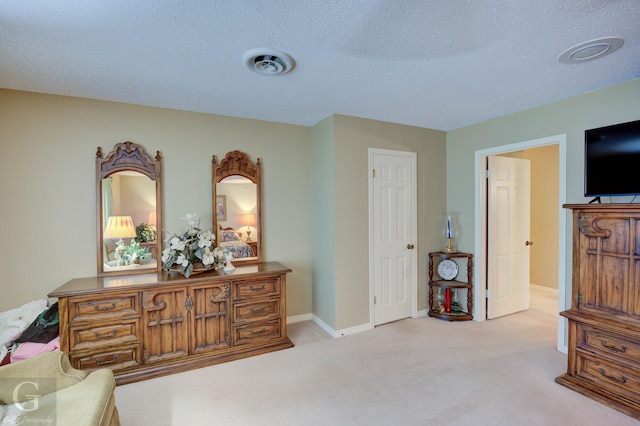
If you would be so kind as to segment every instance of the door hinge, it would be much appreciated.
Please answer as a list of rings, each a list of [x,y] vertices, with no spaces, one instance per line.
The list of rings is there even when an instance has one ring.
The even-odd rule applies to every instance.
[[[485,294],[485,298],[489,298],[489,291],[490,290],[486,289]]]
[[[374,297],[374,305],[378,304],[377,303],[377,299],[375,295]]]
[[[376,176],[375,169],[372,169],[372,177],[375,178]]]
[[[485,170],[484,173],[485,180],[486,179],[490,178],[489,177],[489,170]]]
[[[147,349],[145,348],[143,348],[142,355],[141,364],[144,365],[146,364],[147,358]]]

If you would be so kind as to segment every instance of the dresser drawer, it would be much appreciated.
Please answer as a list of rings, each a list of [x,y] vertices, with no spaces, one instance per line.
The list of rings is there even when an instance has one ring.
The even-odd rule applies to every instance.
[[[599,354],[603,354],[614,359],[626,359],[634,363],[640,359],[640,342],[633,339],[577,322],[577,347],[592,352]]]
[[[619,395],[623,395],[632,400],[637,400],[640,395],[640,378],[637,371],[625,365],[617,363],[612,363],[583,352],[582,350],[578,350],[576,357],[576,375],[595,384],[599,387],[605,388]]]
[[[139,338],[139,319],[133,319],[131,320],[124,320],[114,324],[99,325],[94,325],[83,327],[71,327],[70,332],[70,350],[79,350],[104,346],[122,345],[131,342],[136,342]]]
[[[245,302],[235,303],[233,309],[233,323],[252,321],[263,320],[280,317],[280,298],[277,299],[269,299],[256,302],[251,301]]]
[[[99,352],[81,353],[72,352],[69,354],[72,366],[82,370],[93,370],[103,368],[109,368],[113,370],[119,370],[140,365],[140,345],[130,345]]]
[[[72,324],[79,321],[105,319],[130,315],[139,315],[139,310],[138,293],[133,293],[129,294],[121,294],[111,297],[93,298],[73,298],[69,299],[69,322]]]
[[[239,280],[233,282],[233,300],[239,300],[249,298],[262,297],[279,296],[281,291],[280,278],[278,277],[266,277],[268,278],[249,280]]]
[[[234,327],[233,332],[233,345],[236,346],[262,342],[262,341],[280,337],[280,320],[274,321],[248,324],[247,326]]]

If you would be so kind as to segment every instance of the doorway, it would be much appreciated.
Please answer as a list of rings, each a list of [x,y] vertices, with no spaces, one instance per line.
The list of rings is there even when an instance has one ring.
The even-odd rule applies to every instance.
[[[488,243],[487,218],[487,198],[485,165],[489,156],[502,155],[519,151],[552,145],[557,145],[557,165],[550,164],[549,167],[556,167],[558,174],[558,186],[557,190],[558,206],[556,214],[558,225],[557,235],[553,236],[558,249],[557,256],[557,272],[558,294],[557,313],[565,309],[566,292],[565,271],[566,247],[566,230],[567,212],[560,208],[565,201],[566,187],[566,135],[558,135],[545,138],[521,142],[477,151],[475,156],[476,176],[475,215],[476,245],[475,249],[477,262],[476,273],[477,279],[474,284],[474,291],[477,296],[474,308],[474,320],[481,321],[486,320],[487,296],[485,285],[487,281],[487,251]],[[559,351],[566,352],[565,336],[566,332],[563,318],[558,315],[557,324],[557,347]],[[533,204],[532,211],[537,207]]]

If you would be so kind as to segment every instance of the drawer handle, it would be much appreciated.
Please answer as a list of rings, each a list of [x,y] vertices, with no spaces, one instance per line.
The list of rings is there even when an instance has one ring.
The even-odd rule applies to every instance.
[[[264,328],[258,331],[252,329],[250,333],[252,335],[261,335],[266,333],[268,331]]]
[[[627,378],[624,376],[620,376],[620,378],[617,378],[613,376],[607,375],[605,370],[604,368],[600,368],[599,370],[602,376],[615,382],[619,383],[624,384],[627,382]]]
[[[252,285],[249,286],[251,292],[252,291],[260,291],[265,290],[265,284],[263,284],[263,285],[259,287],[255,287]]]
[[[99,305],[95,305],[94,308],[97,311],[103,311],[114,310],[116,307],[116,303],[112,303],[110,306],[100,307]]]
[[[617,352],[623,353],[626,352],[627,348],[626,346],[621,346],[623,347],[619,348],[613,345],[608,345],[606,344],[606,340],[602,339],[601,340],[601,346],[612,351]]]
[[[117,335],[117,329],[112,329],[114,330],[110,333],[106,334],[100,334],[100,333],[96,331],[95,334],[96,338],[102,339],[107,338],[113,337]]]
[[[114,355],[112,359],[107,360],[103,361],[99,359],[96,359],[96,364],[99,365],[105,365],[112,364],[116,362],[117,362],[118,356],[119,355]]]
[[[266,309],[266,307],[264,306],[260,308],[253,308],[253,306],[250,310],[250,313],[254,314],[257,313],[263,313]]]

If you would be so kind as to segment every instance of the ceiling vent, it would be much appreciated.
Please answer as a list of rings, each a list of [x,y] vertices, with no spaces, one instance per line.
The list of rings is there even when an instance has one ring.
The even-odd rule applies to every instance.
[[[246,66],[251,70],[257,73],[265,75],[280,75],[289,72],[294,66],[294,62],[292,58],[285,53],[270,49],[262,48],[247,51],[243,56],[243,60]]]
[[[597,59],[610,54],[616,51],[624,44],[624,40],[622,38],[614,37],[606,37],[585,42],[572,47],[563,52],[558,58],[559,62],[568,64],[572,64],[586,62]]]

